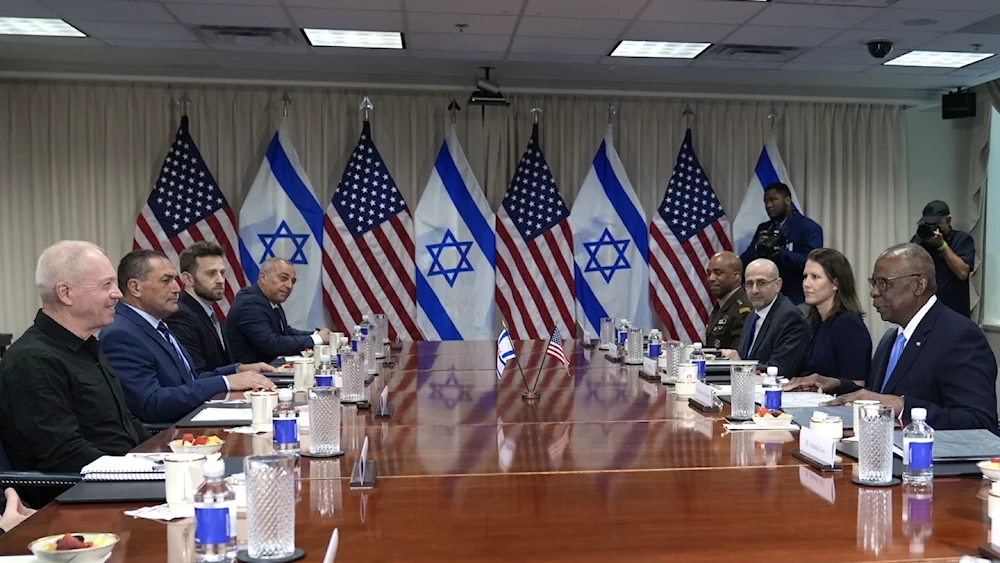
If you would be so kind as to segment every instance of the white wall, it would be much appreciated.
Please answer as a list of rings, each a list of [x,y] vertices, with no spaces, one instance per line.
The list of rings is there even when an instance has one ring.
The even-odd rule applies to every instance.
[[[951,208],[955,229],[968,230],[970,226],[967,209],[969,175],[970,141],[972,118],[945,120],[941,118],[940,106],[925,110],[911,109],[905,112],[907,136],[909,214],[914,232],[922,210],[927,203],[936,199],[944,200]]]

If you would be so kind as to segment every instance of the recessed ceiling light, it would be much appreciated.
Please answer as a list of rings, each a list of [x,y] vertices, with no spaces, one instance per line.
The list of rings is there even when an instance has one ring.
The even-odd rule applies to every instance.
[[[303,31],[312,46],[323,47],[338,47],[380,49],[405,49],[402,34],[398,32],[343,30],[312,28],[304,28]]]
[[[0,17],[0,35],[47,36],[74,37],[87,37],[87,35],[63,20],[56,18],[34,18]]]
[[[713,44],[709,43],[698,43],[651,41],[629,40],[623,40],[616,47],[609,56],[614,57],[651,58],[676,58],[693,59]]]
[[[995,53],[937,51],[911,51],[905,54],[884,63],[884,65],[947,68],[961,68],[994,56]]]

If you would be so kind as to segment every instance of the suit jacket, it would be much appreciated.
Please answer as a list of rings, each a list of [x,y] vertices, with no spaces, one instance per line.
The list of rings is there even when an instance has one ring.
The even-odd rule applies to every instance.
[[[210,371],[234,363],[223,341],[220,340],[211,319],[197,299],[186,291],[181,291],[178,311],[166,319],[168,326],[193,360],[193,367],[196,372]]]
[[[100,332],[101,347],[122,384],[129,409],[142,421],[153,423],[174,423],[216,394],[227,392],[227,386],[222,376],[236,373],[236,364],[199,374],[193,378],[171,344],[152,325],[122,302],[116,305],[115,321]],[[184,351],[187,362],[193,366],[193,359]]]
[[[808,324],[797,307],[786,297],[779,293],[765,319],[755,342],[748,356],[760,363],[778,367],[779,375],[793,377],[798,374],[807,352],[811,334]],[[752,314],[745,323],[741,342],[741,350],[748,341],[753,339],[753,331],[750,321]]]
[[[782,292],[795,304],[804,303],[804,294],[802,288],[802,282],[804,266],[810,251],[823,246],[823,230],[816,222],[796,211],[792,211],[786,218],[783,229],[787,238],[787,244],[775,257],[769,257],[778,267],[780,276],[783,280]],[[771,229],[773,221],[759,224],[750,244],[741,256],[744,267],[757,257],[755,250],[761,234]]]
[[[240,363],[270,362],[280,356],[299,354],[302,350],[314,347],[314,342],[311,336],[312,332],[296,329],[288,325],[281,307],[274,308],[255,283],[239,291],[229,311],[225,328],[225,334],[230,346],[230,352],[233,359]]]
[[[907,343],[884,389],[882,388],[890,356],[898,331],[895,327],[887,331],[877,346],[872,362],[872,370],[866,381],[866,388],[875,392],[904,397],[904,416],[908,419],[910,410],[914,407],[927,408],[927,422],[932,428],[942,430],[969,429],[986,429],[998,434],[996,390],[997,366],[996,359],[982,330],[972,321],[938,301],[928,311]],[[855,384],[843,380],[838,393],[850,392],[859,389]]]

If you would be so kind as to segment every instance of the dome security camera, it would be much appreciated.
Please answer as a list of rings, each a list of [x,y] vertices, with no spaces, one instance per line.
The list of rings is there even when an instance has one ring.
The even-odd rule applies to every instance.
[[[893,47],[893,42],[888,40],[872,40],[867,43],[868,52],[873,58],[882,59],[889,55]]]

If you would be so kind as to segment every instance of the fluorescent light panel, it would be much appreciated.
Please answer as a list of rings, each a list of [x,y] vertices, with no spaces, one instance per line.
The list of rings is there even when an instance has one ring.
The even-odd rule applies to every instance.
[[[616,57],[647,58],[671,58],[692,59],[696,57],[711,45],[711,43],[698,43],[651,41],[623,40],[616,47],[609,56]]]
[[[56,18],[34,18],[0,17],[0,35],[43,36],[76,37],[87,37],[87,35],[63,20]]]
[[[962,68],[993,56],[994,53],[936,51],[912,51],[884,63],[882,65],[946,68]]]
[[[402,34],[398,32],[343,30],[311,28],[304,28],[303,31],[312,46],[325,47],[340,47],[378,49],[404,49]]]

